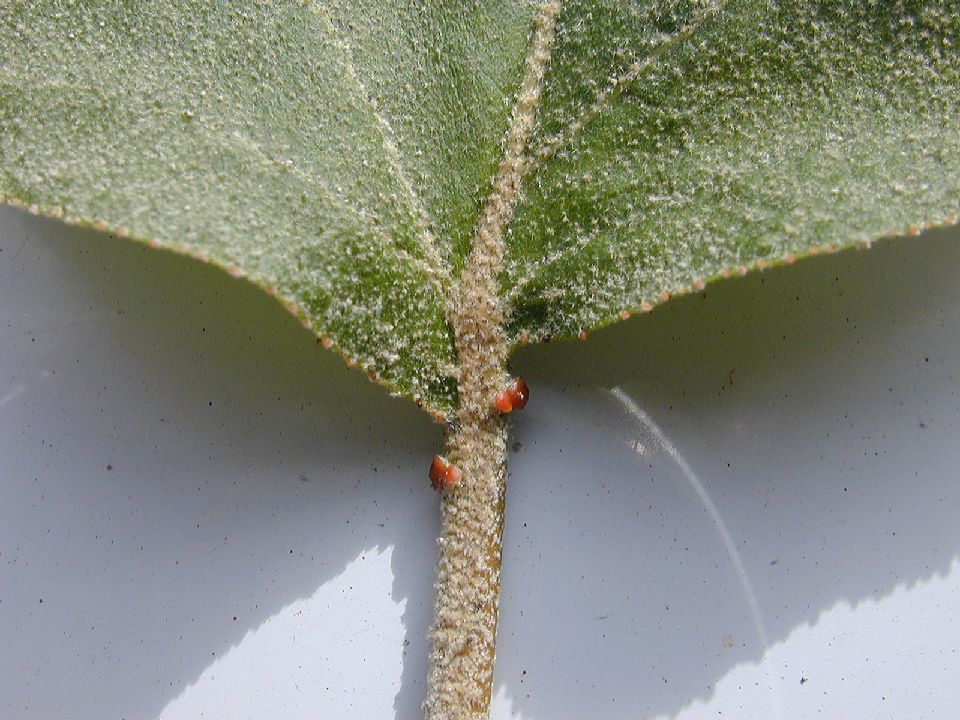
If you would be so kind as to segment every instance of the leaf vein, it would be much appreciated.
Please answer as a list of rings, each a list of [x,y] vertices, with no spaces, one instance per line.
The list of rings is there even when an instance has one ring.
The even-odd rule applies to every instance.
[[[361,98],[375,121],[380,134],[387,161],[397,181],[407,195],[411,208],[417,217],[418,229],[420,233],[420,245],[424,255],[423,262],[418,264],[419,269],[423,272],[441,298],[450,298],[453,279],[451,266],[440,254],[436,240],[431,230],[432,220],[403,164],[402,157],[396,142],[396,134],[389,120],[375,108],[365,84],[357,69],[349,43],[342,37],[326,9],[318,7],[318,15],[324,20],[329,31],[346,64],[348,73],[360,92]]]
[[[593,103],[588,107],[562,131],[556,134],[546,142],[526,169],[525,181],[533,177],[561,148],[574,140],[580,132],[608,106],[631,84],[643,76],[667,51],[681,42],[693,36],[707,21],[721,12],[729,3],[718,0],[712,4],[701,9],[690,22],[673,35],[664,36],[659,43],[642,59],[637,61],[622,75],[612,78],[609,84],[598,91]]]

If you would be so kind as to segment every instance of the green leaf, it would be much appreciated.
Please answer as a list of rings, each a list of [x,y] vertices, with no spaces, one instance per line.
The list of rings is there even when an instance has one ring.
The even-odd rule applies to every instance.
[[[360,1],[326,3],[5,3],[0,15],[0,198],[213,261],[271,290],[312,328],[375,378],[449,417],[457,408],[458,359],[454,343],[458,279],[501,158],[532,41],[538,5],[531,2],[452,3],[425,0],[391,3]],[[722,274],[947,221],[960,210],[960,6],[955,2],[592,2],[562,4],[525,154],[529,158],[504,241],[504,267],[500,279],[508,342],[580,333]]]
[[[443,304],[465,250],[497,160],[511,98],[521,74],[532,10],[523,4],[467,8],[441,3],[402,10],[373,3],[316,4],[39,2],[5,5],[0,33],[0,194],[36,207],[42,213],[74,218],[210,259],[272,289],[321,335],[332,338],[349,359],[402,393],[418,396],[435,409],[448,410],[456,403],[455,356]]]
[[[669,295],[686,292],[720,275],[791,260],[821,249],[837,249],[953,219],[960,205],[960,2],[652,2],[636,4],[567,2],[561,15],[531,153],[535,160],[526,180],[526,197],[516,210],[502,287],[512,303],[511,339],[571,335],[614,320],[621,310],[647,309]]]

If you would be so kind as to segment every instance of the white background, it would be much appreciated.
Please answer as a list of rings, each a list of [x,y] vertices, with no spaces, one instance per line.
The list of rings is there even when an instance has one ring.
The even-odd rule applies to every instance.
[[[955,718],[960,702],[960,232],[951,229],[728,281],[575,343],[525,349],[512,364],[531,384],[532,400],[512,430],[501,622],[493,717],[538,720],[672,718]],[[0,718],[92,720],[166,718],[418,718],[422,699],[438,518],[425,470],[442,443],[442,431],[408,401],[393,399],[316,343],[279,305],[251,285],[188,259],[0,207]]]

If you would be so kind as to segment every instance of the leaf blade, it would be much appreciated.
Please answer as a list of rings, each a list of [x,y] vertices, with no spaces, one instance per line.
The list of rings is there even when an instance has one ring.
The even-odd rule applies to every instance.
[[[530,12],[527,3],[504,3],[499,20],[488,10],[482,24],[440,4],[430,9],[430,21],[443,26],[443,37],[424,36],[414,5],[398,13],[389,27],[394,49],[407,48],[400,61],[382,65],[393,81],[368,88],[370,62],[354,56],[335,13],[371,22],[384,18],[388,9],[341,2],[333,9],[310,4],[272,8],[255,3],[201,7],[193,3],[143,4],[132,9],[95,3],[61,8],[58,3],[21,4],[0,19],[0,195],[48,214],[70,217],[212,260],[270,288],[319,334],[329,337],[351,361],[394,389],[448,415],[456,406],[455,353],[445,312],[454,268],[469,241],[446,230],[457,223],[435,221],[439,202],[457,210],[461,235],[466,209],[480,204],[465,188],[495,164],[509,108],[502,101],[506,86],[519,76],[527,30],[517,19]],[[416,144],[436,143],[429,131],[412,138],[397,116],[423,98],[407,97],[413,78],[433,75],[433,92],[424,112],[443,111],[432,128],[477,126],[469,156],[458,164],[447,163],[439,190],[416,172]],[[484,82],[461,102],[455,88],[437,85],[437,66],[424,68],[424,58],[441,52],[449,63],[478,64],[477,37],[497,37],[500,55],[483,58]],[[497,102],[475,102],[484,92],[497,94]],[[390,133],[395,126],[407,133],[398,139]],[[463,148],[444,147],[451,157]]]
[[[633,17],[636,46],[649,49],[621,67],[621,77],[598,90],[587,104],[582,85],[596,84],[597,72],[562,58],[577,41],[568,28],[607,21],[607,32],[591,31],[594,37],[624,37],[628,9],[611,4],[606,15],[592,12],[598,3],[570,3],[562,15],[554,68],[567,67],[567,80],[548,79],[576,108],[546,105],[540,128],[536,172],[528,178],[525,201],[517,208],[502,289],[514,304],[510,325],[511,340],[573,335],[614,320],[624,311],[647,309],[672,293],[686,291],[726,272],[802,256],[819,247],[844,247],[925,223],[940,224],[960,209],[960,163],[956,158],[960,137],[953,118],[960,81],[960,62],[950,49],[960,33],[949,3],[919,3],[898,13],[889,5],[735,2],[696,8],[686,3],[660,3],[676,12],[669,23],[675,34],[656,40],[665,26],[661,15]],[[568,138],[557,148],[558,118],[563,117]]]
[[[532,34],[535,2],[397,4],[349,0],[321,5],[200,7],[190,3],[136,6],[24,4],[0,18],[0,196],[210,259],[278,294],[305,323],[379,381],[450,419],[458,408],[459,359],[454,344],[460,276],[500,159]],[[671,0],[631,4],[601,0],[564,3],[546,76],[538,89],[538,123],[526,149],[529,166],[508,228],[500,300],[508,319],[507,342],[577,334],[725,274],[951,219],[960,211],[960,129],[953,120],[960,86],[960,13],[954,1],[889,3]]]

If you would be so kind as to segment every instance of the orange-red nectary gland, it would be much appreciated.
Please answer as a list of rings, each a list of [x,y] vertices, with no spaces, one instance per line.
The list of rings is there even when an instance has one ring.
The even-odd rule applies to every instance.
[[[523,378],[517,378],[507,389],[499,391],[495,397],[495,405],[500,412],[505,414],[513,411],[523,409],[527,403],[529,396],[529,389],[526,382]]]
[[[529,398],[529,389],[525,380],[521,377],[516,380],[513,387],[514,392],[513,403],[514,409],[520,410],[526,406]]]
[[[429,476],[433,487],[438,490],[456,485],[460,480],[462,476],[461,470],[442,456],[434,456],[429,472]]]

